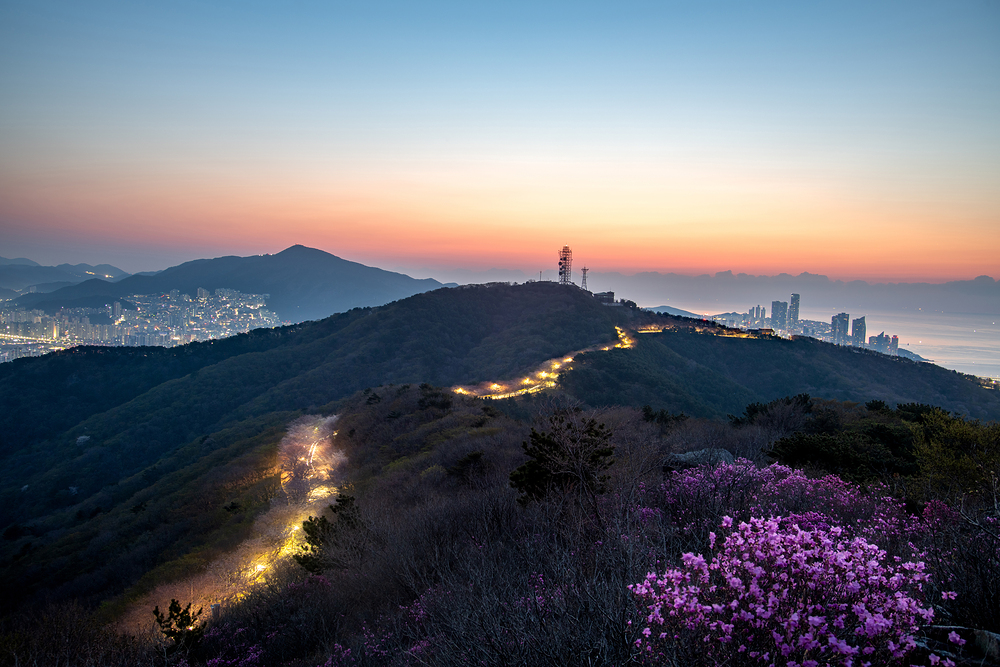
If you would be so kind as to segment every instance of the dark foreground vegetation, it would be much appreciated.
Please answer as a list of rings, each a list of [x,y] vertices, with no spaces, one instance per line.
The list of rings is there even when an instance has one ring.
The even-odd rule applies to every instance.
[[[582,410],[566,395],[497,403],[458,397],[429,385],[392,385],[359,392],[342,404],[336,442],[346,456],[340,495],[328,510],[306,522],[307,545],[266,581],[227,601],[216,620],[183,600],[157,609],[157,635],[124,635],[79,605],[38,606],[6,620],[0,646],[9,665],[259,665],[655,665],[998,664],[987,643],[1000,629],[1000,541],[997,480],[1000,473],[1000,425],[961,418],[925,404],[843,403],[801,395],[748,406],[725,422],[690,418],[664,410],[618,407]]]

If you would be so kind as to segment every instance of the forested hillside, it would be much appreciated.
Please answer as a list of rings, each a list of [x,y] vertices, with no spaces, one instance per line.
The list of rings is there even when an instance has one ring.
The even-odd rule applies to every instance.
[[[995,419],[1000,413],[1000,396],[944,369],[803,340],[736,338],[709,323],[643,312],[627,306],[605,307],[581,290],[546,282],[516,286],[502,284],[438,290],[372,309],[357,309],[319,321],[176,348],[81,348],[0,366],[0,463],[5,471],[0,489],[0,566],[11,600],[76,598],[91,603],[136,591],[208,563],[246,538],[256,518],[270,505],[277,482],[277,449],[286,425],[301,415],[341,413],[345,399],[370,387],[436,385],[445,397],[453,385],[517,380],[540,363],[585,349],[550,391],[492,405],[522,424],[550,400],[570,401],[587,408],[650,405],[651,414],[723,419],[753,404],[802,393],[825,399],[933,404],[974,418]],[[616,328],[668,328],[662,333],[631,334],[636,345],[616,348]],[[421,431],[409,437],[418,451],[433,444]],[[364,400],[383,400],[377,391]]]
[[[129,539],[148,544],[158,522],[192,535],[214,517],[239,517],[266,510],[262,521],[233,523],[212,547],[181,550],[96,618],[126,616],[120,625],[98,625],[83,607],[63,606],[7,619],[1,626],[0,656],[15,664],[292,666],[503,665],[759,665],[761,655],[783,651],[782,665],[840,665],[859,652],[877,665],[998,665],[988,643],[1000,626],[1000,552],[991,534],[998,518],[988,499],[989,479],[1000,461],[997,426],[956,418],[930,406],[840,403],[800,396],[749,406],[728,424],[632,408],[581,409],[559,396],[495,402],[465,397],[426,384],[379,386],[359,392],[340,404],[341,417],[321,437],[332,467],[310,486],[290,488],[288,464],[303,452],[301,435],[331,421],[319,416],[287,421],[285,437],[277,426],[255,442],[237,434],[225,443],[246,442],[243,458],[219,448],[202,460],[202,478],[177,470],[135,495],[137,503],[102,526],[138,523]],[[294,494],[325,490],[297,525],[283,524]],[[291,536],[288,550],[269,548],[260,538],[272,532]],[[691,459],[677,453],[710,446],[710,456]],[[154,606],[161,616],[155,632],[148,632]]]
[[[1000,392],[985,390],[959,373],[936,366],[849,347],[840,347],[805,337],[794,340],[739,338],[670,331],[659,334],[638,335],[634,349],[584,354],[578,364],[561,378],[563,389],[592,405],[651,405],[698,416],[719,417],[738,413],[747,403],[803,393],[831,399],[861,402],[878,399],[893,403],[927,403],[980,419],[1000,420]]]
[[[134,581],[142,573],[235,518],[221,513],[193,538],[188,523],[146,523],[137,493],[150,494],[149,488],[164,479],[162,489],[176,489],[172,471],[185,476],[184,489],[203,483],[213,488],[212,467],[249,452],[251,440],[267,441],[272,428],[302,411],[332,412],[340,400],[364,388],[387,383],[432,383],[446,385],[512,374],[569,351],[613,340],[616,310],[603,308],[584,292],[541,283],[514,288],[506,285],[435,291],[375,309],[358,309],[321,321],[172,349],[80,348],[36,359],[25,359],[0,367],[0,395],[5,406],[2,443],[3,487],[0,491],[0,525],[7,531],[0,562],[18,588],[59,587],[76,580],[68,594],[101,597]],[[144,543],[123,540],[134,531],[147,531]],[[256,466],[266,468],[267,454],[258,452]],[[187,517],[190,510],[177,509],[178,516]]]

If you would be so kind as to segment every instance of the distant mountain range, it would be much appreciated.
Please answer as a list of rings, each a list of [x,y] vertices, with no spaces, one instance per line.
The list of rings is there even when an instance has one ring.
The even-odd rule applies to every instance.
[[[0,289],[10,292],[20,292],[34,286],[37,292],[50,292],[66,286],[97,278],[111,281],[120,280],[130,274],[116,267],[106,264],[94,266],[83,263],[74,265],[66,264],[55,266],[43,266],[29,259],[23,258],[9,259],[0,257]],[[9,294],[3,293],[0,297],[12,298]]]
[[[14,265],[31,266],[40,266],[38,263],[26,258],[8,258],[0,257],[0,266]]]
[[[647,309],[659,313],[663,313],[676,316],[684,317],[688,317],[696,319],[703,319],[704,316],[684,310],[664,305],[649,308]]]
[[[715,313],[731,310],[743,313],[755,305],[769,307],[772,300],[788,301],[791,293],[801,293],[801,306],[803,314],[819,310],[830,313],[819,318],[828,321],[830,315],[840,311],[851,313],[870,312],[915,312],[919,309],[958,313],[987,313],[1000,315],[1000,282],[985,274],[970,280],[960,280],[941,283],[905,282],[876,283],[858,280],[850,281],[833,280],[823,275],[804,273],[795,276],[784,273],[775,276],[736,274],[728,270],[711,275],[690,276],[671,273],[643,272],[630,275],[592,270],[588,275],[590,288],[595,291],[611,290],[641,304],[671,302]]]
[[[115,299],[134,294],[156,294],[175,290],[194,296],[200,287],[211,291],[220,288],[234,289],[244,293],[269,294],[267,306],[286,321],[297,322],[320,319],[358,307],[375,306],[445,286],[434,279],[419,279],[349,261],[320,250],[296,245],[276,254],[245,257],[230,256],[192,261],[149,275],[136,274],[117,281],[94,279],[67,286],[47,294],[30,294],[19,297],[16,303],[22,307],[47,310],[92,304],[95,298]]]

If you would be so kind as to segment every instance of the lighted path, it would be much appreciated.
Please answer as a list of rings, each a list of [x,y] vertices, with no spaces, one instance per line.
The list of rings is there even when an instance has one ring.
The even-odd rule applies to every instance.
[[[505,399],[539,392],[555,387],[560,373],[572,369],[571,365],[576,355],[592,351],[601,350],[606,351],[616,348],[628,349],[634,347],[634,341],[621,327],[615,327],[619,340],[615,345],[592,347],[577,351],[565,356],[546,361],[521,380],[486,382],[475,385],[461,385],[453,387],[452,391],[457,394],[489,399]]]

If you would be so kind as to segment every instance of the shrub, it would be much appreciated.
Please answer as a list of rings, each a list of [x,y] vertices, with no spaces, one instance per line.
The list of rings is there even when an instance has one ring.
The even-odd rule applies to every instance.
[[[636,641],[654,662],[672,662],[680,639],[696,640],[699,654],[715,664],[784,665],[790,667],[828,665],[879,665],[897,662],[917,647],[914,636],[920,622],[930,623],[935,611],[924,601],[924,584],[930,580],[923,563],[888,559],[885,552],[861,537],[851,538],[838,526],[804,529],[790,517],[752,518],[733,529],[733,519],[724,516],[722,527],[732,529],[717,548],[717,535],[709,535],[714,554],[710,563],[701,554],[684,553],[681,567],[647,575],[646,580],[629,587],[649,609],[642,639]]]
[[[603,474],[613,463],[614,448],[611,444],[611,431],[592,418],[582,418],[577,411],[558,411],[549,418],[550,430],[544,433],[531,429],[530,442],[523,442],[523,449],[529,460],[510,474],[510,485],[522,494],[519,500],[523,503],[541,499],[553,491],[569,492],[573,490],[590,498],[592,502],[595,496],[607,490],[607,476]]]
[[[691,537],[691,549],[703,549],[708,534],[725,514],[740,520],[748,520],[753,516],[784,516],[808,513],[817,515],[828,524],[856,527],[859,535],[885,548],[908,549],[908,544],[924,530],[919,521],[908,514],[903,503],[889,496],[884,487],[875,484],[867,491],[834,475],[811,479],[801,471],[777,463],[760,469],[750,461],[738,458],[734,463],[699,467],[673,473],[660,487],[658,498],[653,499],[680,530]]]

